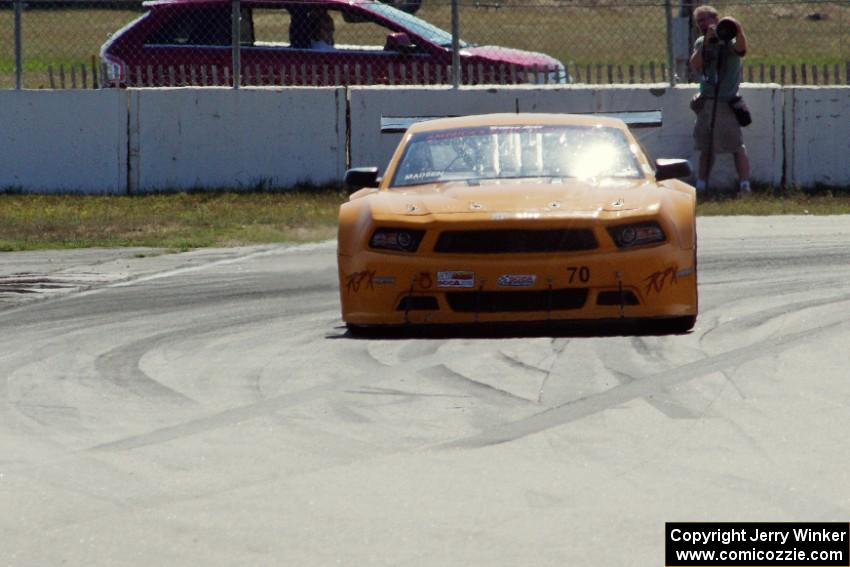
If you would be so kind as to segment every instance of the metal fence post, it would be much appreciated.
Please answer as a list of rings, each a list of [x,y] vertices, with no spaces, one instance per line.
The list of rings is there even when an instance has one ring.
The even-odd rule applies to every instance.
[[[240,0],[232,0],[232,67],[233,71],[232,75],[233,89],[239,89],[241,81],[241,55],[240,51],[241,39],[241,4]]]
[[[453,88],[458,88],[460,83],[460,66],[459,43],[459,8],[458,4],[459,0],[452,0],[451,9],[452,52],[452,84]]]
[[[14,53],[15,61],[16,89],[18,90],[22,89],[22,51],[21,28],[21,17],[23,0],[14,0]]]
[[[673,38],[672,0],[665,0],[664,4],[666,25],[667,37],[667,61],[668,77],[670,86],[675,86],[677,81],[675,65]]]

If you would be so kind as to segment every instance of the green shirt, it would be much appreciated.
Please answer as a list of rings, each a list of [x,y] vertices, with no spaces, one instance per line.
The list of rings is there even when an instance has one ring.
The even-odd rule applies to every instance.
[[[700,93],[705,96],[713,97],[719,81],[719,87],[717,94],[719,100],[730,100],[737,95],[740,82],[742,56],[735,51],[735,39],[725,43],[717,43],[707,46],[703,53],[703,66],[700,81]],[[704,36],[701,36],[694,42],[694,50],[703,50]],[[720,63],[719,76],[718,75],[718,63]]]

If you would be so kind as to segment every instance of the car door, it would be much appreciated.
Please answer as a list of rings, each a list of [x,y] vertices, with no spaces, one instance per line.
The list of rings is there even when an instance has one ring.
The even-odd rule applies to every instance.
[[[157,8],[151,31],[144,40],[141,53],[128,60],[129,84],[144,86],[210,85],[230,84],[232,60],[231,41],[231,17],[230,6],[226,4],[177,4]]]

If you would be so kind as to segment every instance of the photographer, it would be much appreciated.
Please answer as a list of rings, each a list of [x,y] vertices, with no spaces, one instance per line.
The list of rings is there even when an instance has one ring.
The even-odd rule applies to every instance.
[[[739,109],[744,108],[742,100],[738,97],[741,69],[741,59],[746,53],[747,43],[743,28],[738,21],[730,17],[720,19],[717,10],[711,6],[701,5],[694,10],[694,19],[701,35],[695,42],[690,61],[691,68],[700,75],[700,95],[692,103],[692,109],[698,114],[694,134],[697,149],[700,153],[697,192],[706,192],[707,181],[716,155],[722,153],[733,153],[739,181],[739,189],[742,194],[750,193],[749,174],[749,161],[741,130],[741,125],[731,104],[736,103]]]

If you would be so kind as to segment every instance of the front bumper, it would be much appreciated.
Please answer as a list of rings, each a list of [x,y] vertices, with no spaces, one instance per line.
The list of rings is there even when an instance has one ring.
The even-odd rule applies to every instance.
[[[461,256],[407,255],[362,251],[353,256],[340,255],[338,259],[342,318],[347,323],[357,325],[456,324],[486,322],[678,317],[697,315],[697,288],[694,250],[681,248],[669,242],[662,245],[624,251],[618,250],[577,253],[513,254]]]

